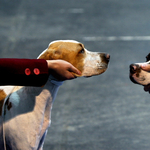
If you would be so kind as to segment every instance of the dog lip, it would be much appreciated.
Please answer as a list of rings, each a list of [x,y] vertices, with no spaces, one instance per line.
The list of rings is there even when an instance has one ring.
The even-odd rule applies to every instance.
[[[88,78],[93,77],[91,76],[85,76],[83,77]]]
[[[138,81],[140,81],[138,82],[136,81],[132,75],[131,73],[130,75],[130,79],[133,83],[141,85],[145,85],[140,83],[138,83],[141,82],[145,81],[145,77],[144,76],[139,78],[138,77]]]
[[[108,65],[109,64],[104,63],[100,64],[98,62],[97,67],[99,69],[106,69]]]
[[[135,81],[135,80],[131,75],[130,73],[130,79],[133,83],[137,84],[139,83]]]

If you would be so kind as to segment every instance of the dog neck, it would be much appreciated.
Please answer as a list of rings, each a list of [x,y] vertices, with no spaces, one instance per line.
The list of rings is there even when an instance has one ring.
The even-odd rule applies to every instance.
[[[51,75],[50,75],[48,79],[48,82],[50,82],[58,86],[61,86],[62,85],[64,81],[60,81],[56,79],[56,78]]]
[[[48,105],[50,108],[55,99],[59,88],[63,83],[64,82],[56,80],[53,76],[50,75],[46,84],[42,87],[15,87],[17,88],[13,90],[15,91],[9,95],[5,100],[5,108],[9,108],[8,107],[7,105],[11,103],[10,113],[12,109],[15,109],[15,111],[18,111],[18,114],[22,114],[30,112],[35,111],[36,107],[40,108],[41,110],[41,111],[45,112],[45,108],[46,110]],[[8,110],[7,110],[8,112],[10,111]],[[3,112],[4,114],[4,109]]]

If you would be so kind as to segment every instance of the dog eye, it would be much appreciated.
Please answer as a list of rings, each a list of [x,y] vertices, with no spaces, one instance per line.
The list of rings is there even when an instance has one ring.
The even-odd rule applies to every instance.
[[[83,49],[78,52],[80,53],[84,53],[86,51]]]

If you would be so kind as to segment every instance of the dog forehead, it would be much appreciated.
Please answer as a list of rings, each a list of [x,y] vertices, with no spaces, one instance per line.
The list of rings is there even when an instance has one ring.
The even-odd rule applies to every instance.
[[[81,43],[77,41],[73,40],[56,40],[58,41],[54,41],[49,44],[49,48],[60,48],[60,47],[68,49],[68,50],[71,49],[71,50],[75,49],[79,47],[83,47],[85,46]]]
[[[64,43],[62,42],[67,43],[74,43],[78,44],[80,42],[73,40],[54,40],[56,41],[52,41],[49,45],[49,46],[54,43],[59,43],[57,44],[62,43]]]
[[[77,41],[73,40],[55,40],[57,41],[53,41],[49,44],[48,48],[43,51],[38,57],[38,60],[42,55],[47,54],[51,51],[51,52],[54,51],[60,52],[60,51],[64,53],[67,53],[72,52],[72,53],[77,51],[85,47],[84,46],[82,43],[81,43]]]

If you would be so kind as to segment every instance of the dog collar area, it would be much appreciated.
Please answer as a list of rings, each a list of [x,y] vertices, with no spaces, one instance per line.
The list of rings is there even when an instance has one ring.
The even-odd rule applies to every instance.
[[[49,77],[50,82],[58,86],[61,86],[62,85],[64,81],[60,81],[56,79],[56,78],[51,75]]]

